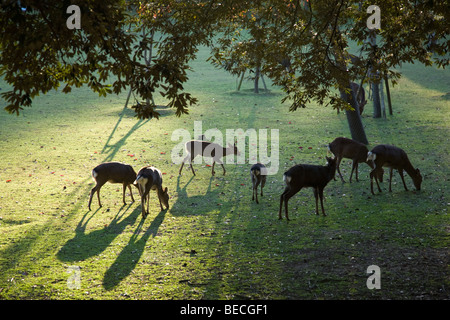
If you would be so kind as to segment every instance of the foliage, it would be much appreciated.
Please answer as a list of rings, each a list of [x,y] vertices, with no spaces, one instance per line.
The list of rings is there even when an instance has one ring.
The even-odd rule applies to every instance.
[[[30,106],[34,97],[64,84],[63,92],[70,92],[71,88],[85,84],[101,95],[120,92],[130,85],[140,98],[149,101],[156,91],[169,100],[169,106],[175,108],[178,116],[188,112],[188,107],[198,100],[184,90],[189,66],[200,45],[210,45],[213,37],[218,38],[218,47],[213,48],[212,61],[218,65],[226,65],[234,74],[244,67],[261,66],[263,72],[286,91],[285,99],[291,102],[290,110],[295,110],[313,101],[323,104],[331,103],[335,108],[349,108],[349,102],[342,98],[342,92],[348,90],[348,82],[362,76],[370,62],[382,74],[389,72],[391,77],[397,78],[399,74],[389,70],[405,62],[417,61],[429,65],[434,61],[440,68],[448,65],[450,19],[447,1],[382,1],[380,5],[383,29],[377,31],[378,47],[363,45],[370,31],[366,26],[368,2],[337,0],[308,0],[226,1],[178,1],[174,0],[140,1],[107,0],[100,3],[90,0],[79,1],[82,12],[82,30],[68,30],[65,26],[67,1],[60,2],[28,0],[20,2],[28,9],[23,12],[16,1],[10,0],[2,3],[0,45],[2,53],[0,60],[0,73],[14,89],[1,94],[8,103],[5,109],[12,113],[19,113],[23,106]],[[154,104],[138,102],[134,107],[139,118],[158,117]],[[349,39],[362,45],[360,62],[347,67],[349,59],[348,44]],[[279,64],[280,57],[290,57],[293,73],[287,73]],[[149,63],[142,62],[145,52],[154,48],[156,52]]]
[[[0,45],[1,50],[0,65],[0,73],[8,83],[13,85],[13,90],[2,93],[2,97],[7,101],[6,111],[18,114],[23,107],[31,105],[33,98],[42,93],[44,94],[64,84],[62,92],[67,93],[74,87],[86,85],[103,97],[112,92],[118,93],[126,86],[133,68],[129,58],[134,36],[124,29],[127,15],[124,9],[123,1],[114,0],[96,1],[84,1],[79,4],[82,14],[82,30],[71,30],[66,27],[66,19],[70,16],[64,13],[68,5],[65,1],[31,1],[24,1],[10,1],[3,2],[0,14],[1,28]],[[112,74],[118,79],[112,85],[106,84]]]
[[[449,42],[446,38],[450,26],[448,17],[449,13],[446,1],[415,3],[408,1],[385,1],[380,4],[382,16],[382,29],[377,32],[379,39],[377,48],[364,44],[368,38],[370,31],[365,24],[369,15],[366,11],[369,3],[362,4],[358,1],[294,1],[274,0],[272,1],[259,1],[251,7],[242,6],[241,11],[224,30],[224,36],[218,40],[219,45],[213,49],[213,62],[218,66],[225,66],[233,74],[237,74],[245,67],[254,67],[249,61],[263,61],[263,71],[277,84],[283,87],[292,103],[290,110],[292,111],[313,101],[323,104],[330,102],[337,108],[348,108],[348,102],[332,89],[346,90],[349,81],[362,78],[370,64],[383,75],[387,71],[394,82],[400,75],[390,69],[406,62],[419,61],[427,65],[432,65],[432,57],[439,67],[446,67],[449,62],[448,58]],[[361,59],[347,68],[351,56],[348,50],[348,40],[357,41],[361,46]],[[295,74],[288,73],[279,65],[280,57],[289,56],[291,61],[291,67]],[[244,41],[239,37],[243,32],[248,36]],[[431,37],[434,43],[430,46]]]

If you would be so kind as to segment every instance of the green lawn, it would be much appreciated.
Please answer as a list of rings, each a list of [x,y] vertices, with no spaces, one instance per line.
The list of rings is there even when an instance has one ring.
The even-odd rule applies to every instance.
[[[325,145],[338,136],[349,136],[345,114],[314,105],[293,113],[288,112],[289,105],[279,103],[284,94],[276,87],[257,95],[252,92],[252,82],[245,82],[240,92],[236,91],[236,80],[205,62],[209,50],[201,49],[186,89],[200,100],[187,116],[175,117],[173,110],[162,109],[160,120],[137,120],[132,109],[123,109],[127,93],[101,98],[83,87],[68,94],[53,92],[38,98],[18,117],[0,112],[0,299],[444,299],[450,296],[448,192],[450,71],[405,64],[400,70],[404,74],[398,86],[392,89],[394,115],[384,120],[371,118],[371,101],[366,107],[363,120],[371,147],[381,143],[392,143],[404,149],[415,167],[419,167],[424,177],[422,191],[416,192],[408,175],[405,179],[410,191],[404,191],[398,172],[393,177],[393,193],[387,192],[387,181],[383,183],[383,194],[370,195],[369,166],[360,165],[360,182],[346,183],[331,181],[325,190],[327,217],[316,216],[312,189],[304,189],[288,202],[292,221],[278,220],[279,197],[283,190],[282,176],[285,170],[297,163],[324,164],[327,151]],[[193,121],[202,121],[203,131],[216,128],[225,134],[226,129],[279,129],[279,173],[269,177],[259,205],[251,201],[250,164],[226,164],[227,173],[224,177],[219,165],[213,178],[206,163],[194,165],[196,176],[185,166],[182,176],[178,175],[179,164],[172,164],[171,150],[179,141],[171,141],[173,131],[183,128],[193,133]],[[99,208],[95,197],[90,213],[87,208],[90,189],[94,186],[90,170],[104,161],[120,161],[132,164],[136,171],[144,165],[154,165],[163,172],[164,185],[169,188],[170,210],[160,212],[156,194],[151,192],[150,215],[142,221],[138,192],[133,190],[137,202],[123,206],[121,185],[106,184],[101,191],[103,207]],[[378,265],[381,271],[381,289],[369,290],[366,285],[369,265]],[[343,161],[341,169],[347,181],[351,170],[350,161]],[[0,80],[2,91],[9,88]]]

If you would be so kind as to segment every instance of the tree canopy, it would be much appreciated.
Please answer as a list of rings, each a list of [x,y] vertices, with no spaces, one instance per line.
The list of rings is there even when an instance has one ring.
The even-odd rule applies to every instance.
[[[18,114],[23,107],[31,106],[33,97],[63,86],[62,91],[68,93],[73,86],[86,85],[101,95],[120,92],[130,86],[140,99],[148,100],[133,106],[139,118],[158,117],[155,106],[150,100],[156,92],[167,98],[178,116],[188,112],[188,106],[196,102],[196,98],[184,91],[183,85],[188,79],[189,62],[194,59],[199,45],[208,45],[212,47],[211,59],[215,64],[231,64],[251,53],[253,63],[259,64],[262,72],[284,89],[291,112],[313,101],[342,109],[351,109],[352,103],[342,94],[349,93],[349,82],[362,76],[369,64],[383,74],[387,71],[394,79],[400,76],[391,69],[405,62],[418,61],[426,65],[434,63],[441,68],[449,65],[449,46],[450,14],[447,1],[431,0],[416,1],[398,0],[377,2],[381,12],[381,30],[371,30],[367,27],[368,3],[359,1],[331,0],[201,1],[185,1],[171,0],[145,1],[105,0],[101,2],[91,0],[77,1],[81,11],[81,30],[71,30],[66,27],[68,1],[30,0],[7,0],[2,2],[0,16],[0,74],[13,89],[0,94],[7,103],[5,111]],[[355,41],[360,47],[360,59],[350,65],[349,41]],[[289,56],[292,72],[287,72],[280,64],[280,57]],[[376,32],[377,47],[367,44],[370,32]],[[146,62],[145,55],[152,48],[154,53],[150,60]]]

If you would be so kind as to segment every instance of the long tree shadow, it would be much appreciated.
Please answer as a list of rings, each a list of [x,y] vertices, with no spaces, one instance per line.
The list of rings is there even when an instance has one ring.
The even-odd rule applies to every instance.
[[[107,248],[118,235],[122,233],[127,226],[134,224],[140,213],[140,207],[136,207],[130,215],[124,219],[121,220],[133,204],[121,207],[116,215],[109,225],[101,229],[86,233],[86,228],[91,218],[98,212],[100,207],[89,216],[90,211],[86,212],[78,224],[75,230],[75,234],[74,238],[68,240],[57,253],[57,257],[59,260],[68,262],[81,261],[100,254]]]
[[[132,272],[143,253],[148,239],[157,235],[158,230],[164,219],[167,210],[162,210],[154,219],[149,227],[143,235],[139,239],[145,219],[141,220],[134,233],[131,237],[127,245],[123,249],[117,258],[104,275],[103,286],[106,290],[110,290],[117,286],[118,284]],[[140,212],[140,207],[134,211]]]
[[[122,147],[127,139],[132,135],[132,133],[147,123],[149,119],[145,120],[139,119],[133,126],[123,137],[116,142],[110,145],[110,143],[118,127],[122,120],[127,114],[127,107],[124,107],[120,115],[118,120],[108,138],[101,152],[102,154],[107,152],[107,155],[103,162],[112,161],[117,153]]]

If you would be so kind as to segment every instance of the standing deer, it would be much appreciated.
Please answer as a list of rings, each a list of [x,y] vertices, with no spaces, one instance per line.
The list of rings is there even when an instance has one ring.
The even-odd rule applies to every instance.
[[[280,198],[279,219],[283,219],[281,215],[283,200],[285,204],[285,215],[287,220],[289,220],[288,213],[288,200],[304,187],[313,187],[316,206],[316,214],[319,215],[318,208],[318,197],[320,197],[321,206],[323,215],[326,216],[323,205],[323,191],[328,182],[333,179],[336,169],[336,159],[326,157],[327,161],[327,166],[301,164],[293,166],[283,174],[283,179],[286,184],[286,187]]]
[[[163,203],[167,210],[169,207],[169,199],[168,190],[167,186],[163,191],[162,184],[162,176],[161,171],[154,167],[150,166],[147,166],[140,169],[137,175],[135,183],[138,186],[141,199],[142,217],[144,220],[149,213],[149,194],[150,190],[156,190],[159,200],[161,211],[163,210]],[[147,210],[145,210],[145,203],[147,203]]]
[[[186,161],[189,160],[191,169],[194,176],[195,174],[192,164],[193,159],[198,155],[205,157],[209,157],[213,158],[212,171],[212,176],[216,175],[215,174],[214,167],[216,162],[222,166],[223,170],[223,175],[225,175],[226,171],[221,159],[224,155],[225,156],[232,154],[236,155],[240,155],[235,142],[234,145],[228,144],[227,149],[215,143],[199,140],[193,140],[186,142],[185,147],[188,154],[184,159],[179,170],[179,175],[181,175],[182,169]]]
[[[252,201],[255,200],[255,194],[256,196],[256,203],[259,204],[258,199],[258,187],[261,183],[261,196],[263,196],[263,188],[266,182],[267,173],[267,169],[264,165],[260,163],[257,163],[252,166],[250,170],[251,174],[252,186]]]
[[[340,171],[340,164],[343,158],[347,158],[353,160],[352,168],[350,178],[350,182],[352,182],[352,177],[354,170],[356,173],[356,181],[358,181],[358,163],[366,162],[373,170],[374,166],[373,161],[368,161],[367,158],[368,148],[363,144],[354,140],[342,137],[338,137],[331,142],[328,146],[328,150],[332,152],[335,156],[336,160],[337,171],[340,177],[342,182],[345,182],[342,175]],[[383,171],[381,171],[380,179],[382,182],[382,177]]]
[[[415,169],[410,162],[405,151],[400,148],[390,145],[376,145],[368,154],[367,161],[374,161],[374,169],[370,172],[371,186],[371,193],[374,194],[373,187],[373,178],[375,178],[379,193],[381,190],[377,179],[383,167],[390,167],[389,192],[392,192],[391,186],[393,169],[397,169],[399,173],[406,191],[408,190],[404,181],[403,170],[405,170],[412,179],[415,187],[417,190],[421,190],[422,176],[419,169]]]
[[[136,174],[132,166],[116,162],[107,162],[99,165],[92,170],[92,177],[96,183],[95,187],[91,189],[88,207],[91,211],[91,204],[92,198],[95,192],[97,192],[97,196],[100,208],[102,206],[100,200],[99,192],[102,187],[106,182],[115,183],[123,183],[123,203],[126,204],[125,199],[125,194],[126,188],[128,185],[132,202],[134,202],[131,186],[134,182],[136,178]]]

